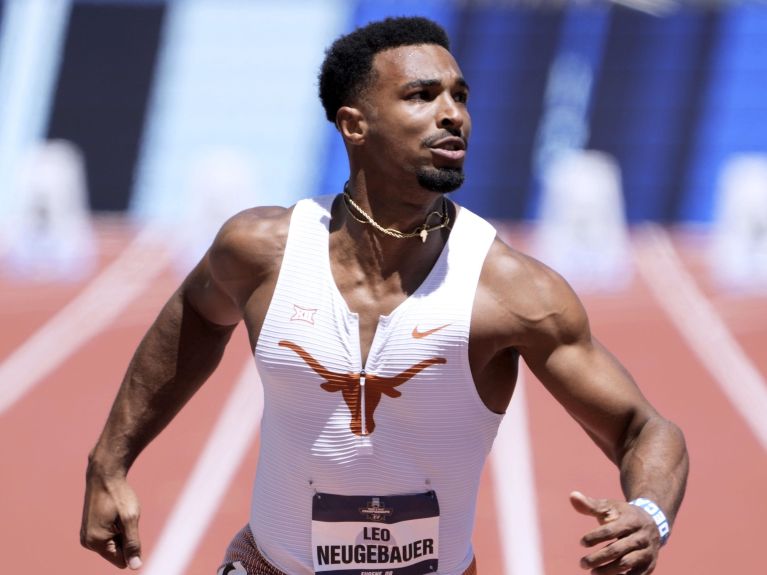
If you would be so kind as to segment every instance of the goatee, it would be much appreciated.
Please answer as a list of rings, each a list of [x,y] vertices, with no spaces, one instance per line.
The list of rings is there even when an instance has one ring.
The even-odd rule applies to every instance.
[[[438,168],[430,167],[419,169],[416,174],[419,184],[424,188],[428,190],[440,193],[446,193],[451,192],[457,189],[463,184],[465,177],[462,168]]]

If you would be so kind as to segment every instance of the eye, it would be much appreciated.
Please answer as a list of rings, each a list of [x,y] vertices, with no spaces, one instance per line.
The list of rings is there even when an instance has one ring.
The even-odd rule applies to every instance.
[[[468,92],[462,91],[457,93],[453,96],[453,97],[455,101],[461,103],[466,104],[468,100]]]
[[[434,98],[432,94],[429,90],[423,89],[415,92],[411,93],[407,96],[407,99],[411,100],[430,101]]]

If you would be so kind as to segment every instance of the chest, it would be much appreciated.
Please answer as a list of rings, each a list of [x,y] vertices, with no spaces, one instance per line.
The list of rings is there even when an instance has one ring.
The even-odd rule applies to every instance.
[[[428,274],[412,291],[405,289],[401,277],[393,276],[386,281],[372,281],[357,274],[341,272],[335,275],[332,266],[313,266],[310,277],[298,277],[296,266],[284,267],[275,287],[256,346],[264,352],[269,342],[296,352],[300,348],[307,352],[300,362],[317,363],[351,373],[367,372],[371,374],[405,371],[422,360],[445,356],[449,348],[454,351],[467,343],[470,301],[464,301],[439,274]]]
[[[341,313],[348,313],[352,322],[356,325],[356,333],[351,334],[359,340],[359,347],[362,365],[365,365],[377,333],[380,339],[384,334],[393,315],[403,308],[411,294],[406,293],[397,280],[387,282],[365,279],[346,273],[341,269],[331,278],[335,287],[335,292]]]
[[[282,338],[316,348],[319,354],[335,349],[350,362],[351,369],[360,370],[384,357],[433,355],[442,346],[463,345],[467,341],[472,304],[482,259],[476,257],[476,242],[459,241],[454,246],[453,236],[460,235],[459,225],[451,232],[450,241],[434,250],[419,245],[419,257],[401,260],[387,273],[384,265],[379,266],[379,274],[352,264],[342,256],[354,246],[342,245],[337,235],[329,232],[323,211],[309,203],[297,205],[292,217],[288,239],[281,267],[275,281],[271,297],[255,298],[269,305],[248,308],[248,325],[255,348],[268,330],[278,345]],[[426,350],[418,351],[425,344]]]
[[[408,421],[414,433],[423,434],[421,414],[427,411],[433,415],[439,412],[433,404],[434,397],[455,394],[455,400],[441,404],[440,409],[450,410],[474,393],[467,362],[468,322],[465,307],[451,305],[439,290],[421,290],[408,297],[394,295],[377,299],[360,290],[350,300],[358,304],[356,311],[333,282],[323,281],[296,287],[283,285],[276,288],[256,349],[256,358],[269,404],[288,411],[306,403],[307,413],[322,414],[317,420],[340,426],[338,432],[350,430],[356,436],[366,436],[379,429],[379,423],[387,422],[384,427],[393,433]],[[449,414],[443,413],[440,417],[449,421]]]

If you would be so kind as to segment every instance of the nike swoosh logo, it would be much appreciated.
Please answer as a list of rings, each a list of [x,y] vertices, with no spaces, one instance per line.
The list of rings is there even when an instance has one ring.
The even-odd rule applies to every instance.
[[[443,325],[429,330],[423,331],[419,331],[417,326],[413,328],[412,337],[418,339],[424,338],[437,332],[452,324],[448,324]]]

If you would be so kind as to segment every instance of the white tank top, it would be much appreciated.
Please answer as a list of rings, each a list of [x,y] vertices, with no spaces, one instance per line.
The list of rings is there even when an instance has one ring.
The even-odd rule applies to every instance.
[[[471,312],[481,268],[496,232],[490,224],[461,207],[446,245],[423,284],[386,317],[381,315],[365,367],[361,363],[358,315],[349,310],[332,277],[329,259],[329,226],[332,195],[299,201],[295,206],[278,280],[256,345],[255,359],[265,389],[259,461],[253,491],[250,526],[261,552],[273,565],[292,575],[314,574],[312,546],[312,499],[318,493],[364,496],[411,494],[434,490],[439,501],[439,574],[460,574],[469,566],[473,555],[471,541],[480,473],[503,416],[490,411],[479,397],[470,371],[468,347]],[[366,393],[360,393],[363,370]]]

